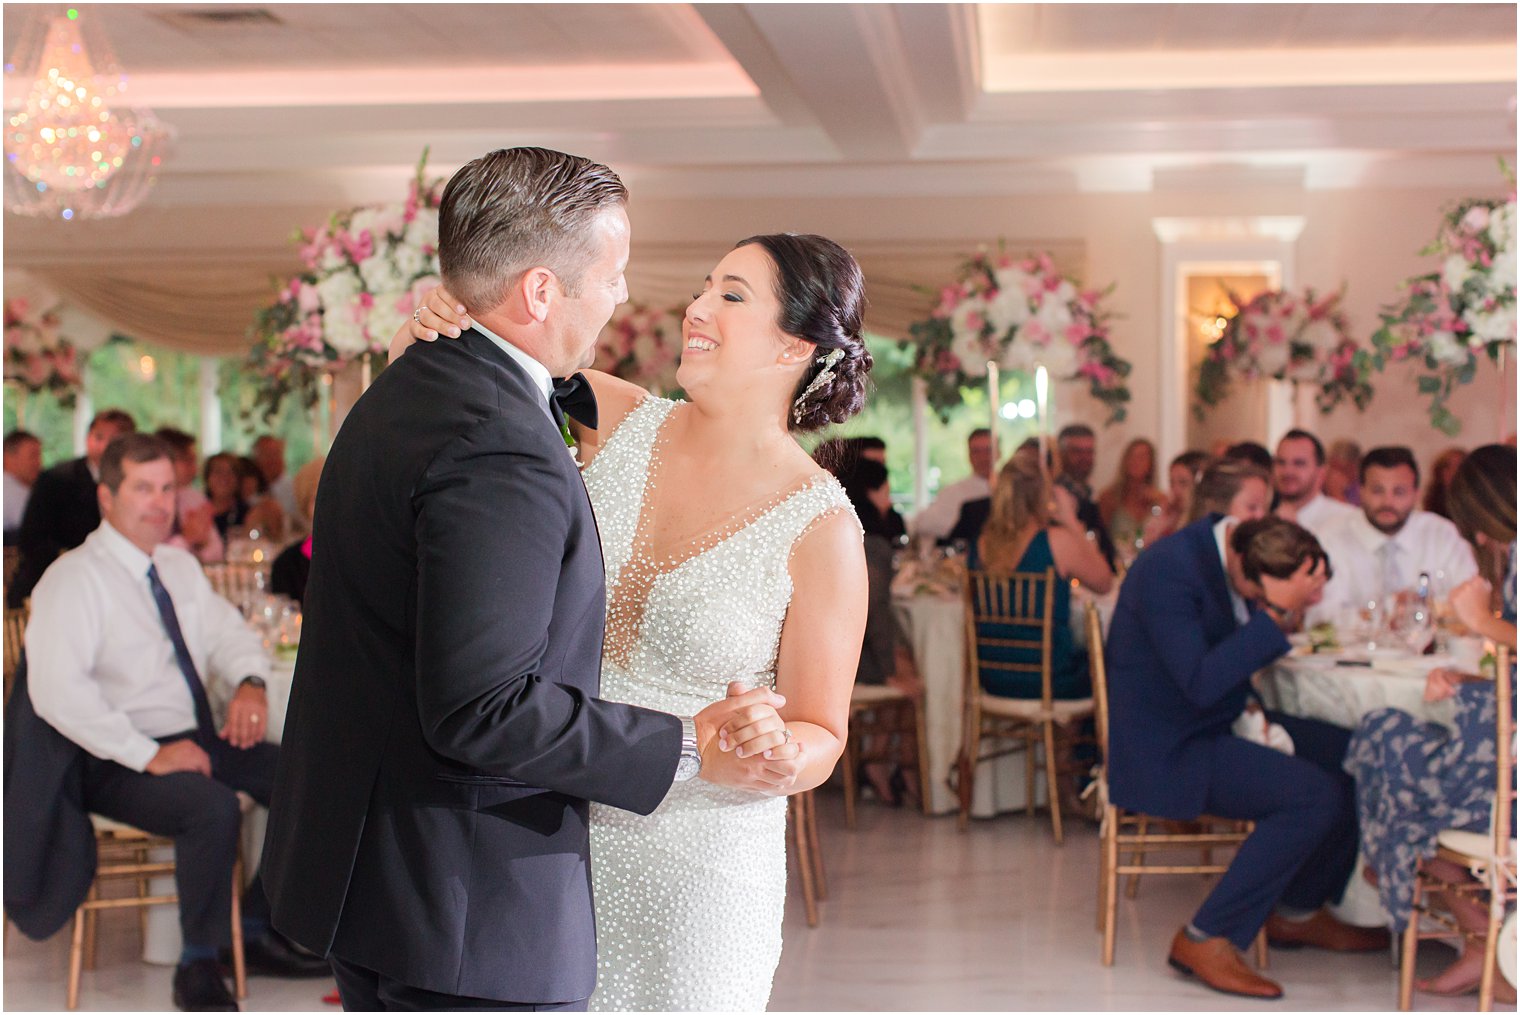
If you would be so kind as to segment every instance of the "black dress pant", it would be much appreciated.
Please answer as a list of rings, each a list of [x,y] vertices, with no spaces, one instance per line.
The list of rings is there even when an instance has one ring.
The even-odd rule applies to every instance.
[[[519,1003],[438,993],[404,984],[394,979],[343,959],[334,954],[329,957],[345,1011],[586,1011],[588,1000],[554,1003]]]
[[[84,777],[84,800],[87,810],[174,841],[177,886],[183,942],[189,946],[224,948],[231,945],[232,874],[237,854],[242,817],[235,792],[241,790],[266,807],[270,801],[279,747],[264,742],[247,749],[234,748],[218,737],[197,737],[191,733],[161,739],[161,743],[194,738],[211,758],[212,776],[182,771],[160,776],[132,771],[116,763],[87,756]],[[248,893],[249,918],[267,920],[268,905],[257,882]]]

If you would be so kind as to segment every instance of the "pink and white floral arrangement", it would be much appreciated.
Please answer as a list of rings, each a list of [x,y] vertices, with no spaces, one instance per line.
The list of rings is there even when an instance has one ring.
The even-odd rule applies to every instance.
[[[1441,257],[1440,269],[1406,281],[1402,300],[1380,312],[1381,325],[1372,338],[1373,350],[1366,358],[1366,368],[1383,369],[1388,363],[1415,360],[1425,367],[1418,380],[1419,393],[1429,396],[1431,425],[1450,436],[1460,432],[1460,421],[1446,406],[1455,387],[1473,381],[1481,354],[1497,364],[1516,343],[1516,202],[1513,192],[1507,201],[1476,199],[1461,202],[1447,213],[1435,241],[1420,253]]]
[[[927,382],[929,403],[942,413],[961,401],[961,388],[977,385],[986,375],[989,360],[1005,370],[1030,371],[1043,364],[1054,379],[1085,381],[1091,394],[1110,408],[1109,423],[1124,419],[1130,395],[1126,381],[1131,365],[1114,352],[1108,341],[1108,314],[1101,304],[1108,291],[1081,289],[1075,281],[1062,275],[1046,252],[1017,258],[1000,249],[995,253],[983,250],[964,265],[956,281],[940,290],[940,300],[930,318],[911,324],[910,331],[918,346],[915,373]]]
[[[1322,297],[1309,287],[1301,294],[1272,289],[1243,302],[1231,294],[1231,302],[1239,307],[1217,340],[1210,344],[1201,363],[1196,389],[1195,413],[1202,416],[1203,406],[1215,406],[1225,399],[1236,379],[1252,380],[1260,378],[1316,385],[1316,405],[1326,414],[1347,399],[1363,410],[1374,393],[1358,363],[1358,350],[1340,306],[1344,289]]]
[[[27,298],[5,298],[3,305],[4,344],[5,348],[4,380],[18,384],[29,393],[52,392],[64,406],[72,406],[82,381],[78,351],[61,333],[58,300],[39,303]]]
[[[315,404],[320,377],[366,357],[376,369],[383,366],[389,342],[428,290],[439,284],[438,246],[438,211],[445,180],[424,178],[427,154],[425,150],[403,201],[336,212],[324,228],[303,230],[296,238],[305,269],[281,285],[277,301],[257,313],[251,332],[256,340],[249,364],[263,381],[254,408],[273,416],[286,396],[298,392],[307,406]]]
[[[639,302],[628,302],[618,307],[598,337],[594,367],[660,394],[668,394],[676,389],[675,373],[682,350],[682,308],[661,310]]]

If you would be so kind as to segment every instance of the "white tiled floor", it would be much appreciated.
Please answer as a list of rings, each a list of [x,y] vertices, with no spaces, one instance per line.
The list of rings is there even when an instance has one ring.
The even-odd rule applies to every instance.
[[[823,904],[821,927],[808,929],[796,891],[787,907],[784,950],[771,1003],[772,1010],[1388,1010],[1395,1005],[1395,975],[1387,955],[1337,956],[1315,951],[1273,952],[1271,975],[1285,986],[1286,999],[1269,1006],[1218,995],[1173,973],[1163,962],[1170,937],[1207,891],[1202,878],[1152,878],[1143,883],[1138,901],[1122,900],[1116,966],[1102,968],[1094,922],[1096,835],[1092,826],[1071,823],[1064,848],[1053,846],[1046,817],[1009,816],[974,823],[967,834],[958,833],[953,818],[932,819],[864,803],[856,832],[843,829],[841,797],[827,790],[818,800],[830,898]],[[85,976],[81,1007],[87,1010],[154,1010],[169,1006],[171,971],[139,962],[135,916],[108,913],[102,923],[100,969]],[[42,944],[11,933],[4,959],[5,1010],[62,1009],[67,952],[66,933]],[[315,1010],[330,983],[252,979],[248,1010]],[[1472,1010],[1475,999],[1417,998],[1417,1007],[1427,1010]],[[1421,970],[1433,969],[1451,953],[1429,944],[1421,956]]]

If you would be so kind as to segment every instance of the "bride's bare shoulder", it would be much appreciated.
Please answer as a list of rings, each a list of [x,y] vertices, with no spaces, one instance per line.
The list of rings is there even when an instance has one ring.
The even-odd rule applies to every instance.
[[[649,396],[648,391],[630,382],[601,371],[587,370],[583,372],[590,383],[597,399],[598,423],[597,433],[604,438],[612,433],[625,418]]]

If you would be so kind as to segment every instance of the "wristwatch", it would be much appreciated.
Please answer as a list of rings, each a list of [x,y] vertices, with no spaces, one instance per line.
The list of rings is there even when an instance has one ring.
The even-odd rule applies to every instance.
[[[682,732],[681,749],[673,781],[677,783],[688,781],[700,773],[702,763],[694,720],[689,718],[681,718]]]
[[[261,690],[266,690],[266,681],[258,676],[250,675],[244,678],[239,684],[239,688],[246,685]]]

